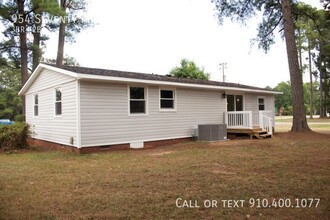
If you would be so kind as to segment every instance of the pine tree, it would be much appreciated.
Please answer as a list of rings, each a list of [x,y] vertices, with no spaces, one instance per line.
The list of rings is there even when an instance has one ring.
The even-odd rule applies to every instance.
[[[292,132],[310,131],[307,123],[303,95],[303,84],[301,72],[299,67],[298,54],[295,36],[295,27],[291,7],[291,0],[271,0],[263,1],[259,0],[255,1],[245,0],[240,1],[238,0],[225,1],[219,0],[212,0],[215,4],[216,9],[218,12],[218,18],[221,24],[225,17],[230,17],[232,20],[244,23],[248,19],[256,15],[257,11],[262,11],[263,15],[263,18],[258,27],[258,34],[255,40],[259,43],[259,48],[265,49],[266,53],[274,42],[274,30],[279,26],[283,30],[286,44],[290,75],[291,87],[293,106],[293,122],[291,130]]]

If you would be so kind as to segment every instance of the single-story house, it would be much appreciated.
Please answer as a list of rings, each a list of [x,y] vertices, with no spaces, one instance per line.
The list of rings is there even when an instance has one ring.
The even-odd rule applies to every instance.
[[[40,144],[54,144],[72,147],[75,151],[86,152],[119,146],[138,148],[165,141],[176,140],[191,138],[199,124],[227,124],[228,130],[258,128],[271,134],[274,121],[274,95],[279,93],[271,90],[238,84],[202,80],[186,79],[160,75],[81,67],[40,63],[19,93],[26,98],[26,122],[30,124],[33,129],[32,139]]]

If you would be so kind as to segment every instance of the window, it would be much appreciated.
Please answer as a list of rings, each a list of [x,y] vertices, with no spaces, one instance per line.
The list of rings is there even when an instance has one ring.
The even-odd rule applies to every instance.
[[[55,90],[55,116],[59,116],[62,115],[62,92],[60,88],[56,89]]]
[[[227,95],[227,111],[235,111],[235,103],[234,99],[235,101],[235,96],[233,95]]]
[[[35,94],[34,97],[34,116],[38,116],[38,94]]]
[[[164,110],[173,110],[175,107],[174,101],[175,97],[175,92],[172,90],[160,90],[160,108]]]
[[[264,98],[258,98],[258,107],[259,111],[261,111],[265,110],[265,105]]]
[[[130,113],[133,114],[146,114],[146,105],[145,92],[145,88],[143,87],[130,87],[129,90],[129,97]]]

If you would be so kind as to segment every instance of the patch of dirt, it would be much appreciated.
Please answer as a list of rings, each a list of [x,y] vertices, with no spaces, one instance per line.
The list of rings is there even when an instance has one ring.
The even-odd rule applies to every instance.
[[[148,155],[153,156],[161,156],[169,154],[171,154],[175,151],[169,151],[158,149],[160,150],[158,150],[155,152],[149,152]]]
[[[29,148],[0,148],[0,154],[17,154],[26,153],[35,152],[35,149]]]
[[[216,174],[231,175],[235,175],[238,173],[230,171],[228,167],[227,166],[216,163],[215,162],[214,167],[215,168],[211,169],[211,173]]]
[[[235,139],[234,140],[230,140],[223,142],[216,142],[208,143],[208,146],[212,146],[217,147],[221,146],[222,147],[232,147],[239,146],[239,147],[243,145],[246,146],[252,146],[256,147],[261,146],[265,146],[267,141],[272,139],[268,139],[262,140],[256,139],[250,140],[252,139],[238,139],[240,140]]]

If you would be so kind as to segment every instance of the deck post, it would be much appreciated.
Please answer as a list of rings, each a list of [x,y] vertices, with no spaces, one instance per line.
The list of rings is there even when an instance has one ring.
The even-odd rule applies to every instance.
[[[253,125],[252,116],[252,111],[249,111],[249,128],[252,129],[253,129]]]
[[[228,112],[224,112],[225,122],[225,123],[228,127]]]
[[[261,128],[265,127],[262,125],[264,125],[263,121],[263,117],[264,113],[261,111],[259,111],[259,127]]]

